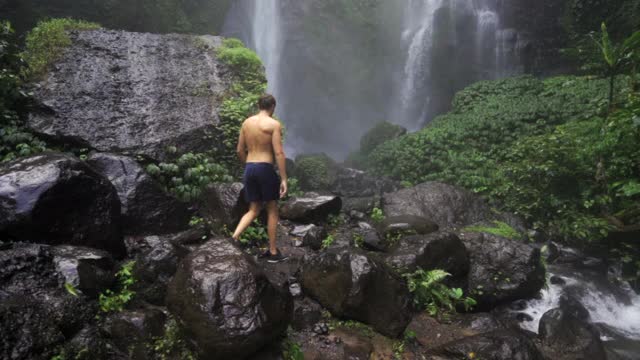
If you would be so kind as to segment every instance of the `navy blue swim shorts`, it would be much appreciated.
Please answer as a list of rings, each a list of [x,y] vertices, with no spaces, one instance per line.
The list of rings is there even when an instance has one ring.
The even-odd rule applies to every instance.
[[[273,164],[269,163],[246,163],[243,179],[245,201],[250,202],[265,202],[277,200],[279,199],[280,183],[280,179]]]

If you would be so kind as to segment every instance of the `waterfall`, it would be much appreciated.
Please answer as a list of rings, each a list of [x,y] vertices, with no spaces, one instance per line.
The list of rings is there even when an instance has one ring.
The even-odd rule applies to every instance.
[[[418,130],[436,116],[448,110],[455,93],[475,81],[509,76],[519,72],[517,48],[518,30],[505,26],[503,0],[408,0],[400,2],[382,2],[378,5],[345,1],[328,3],[322,0],[237,0],[227,16],[223,34],[239,38],[260,56],[266,68],[269,90],[279,100],[276,114],[287,126],[288,154],[316,152],[325,152],[337,159],[342,159],[358,147],[358,139],[377,122],[385,120],[401,125],[412,131]]]

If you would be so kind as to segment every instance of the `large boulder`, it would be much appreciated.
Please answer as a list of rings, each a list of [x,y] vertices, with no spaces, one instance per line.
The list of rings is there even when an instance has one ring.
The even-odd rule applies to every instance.
[[[103,152],[113,152],[129,154],[140,154],[163,161],[174,153],[203,152],[216,145],[209,137],[216,132],[215,126],[219,120],[218,108],[230,86],[230,72],[215,58],[215,50],[221,43],[221,38],[212,36],[166,35],[105,30],[70,32],[71,44],[34,91],[34,96],[42,109],[31,114],[28,123],[33,130],[43,135],[85,146]]]
[[[439,227],[438,225],[430,220],[420,216],[410,215],[404,215],[400,216],[386,216],[376,227],[381,235],[385,238],[400,234],[413,234],[426,235],[437,231]]]
[[[295,173],[293,175],[299,180],[299,184],[302,190],[307,191],[325,191],[329,190],[336,179],[338,170],[338,165],[330,157],[325,154],[301,154],[296,157],[295,162]]]
[[[545,359],[533,342],[526,334],[521,332],[508,330],[500,330],[465,338],[453,341],[427,353],[426,359],[433,360],[483,359],[500,360],[541,360]]]
[[[11,240],[35,242],[54,245],[65,244],[90,247],[106,250],[115,254],[122,255],[125,249],[121,233],[120,210],[120,202],[114,187],[108,180],[83,162],[73,156],[57,153],[44,153],[12,162],[0,167],[0,237]]]
[[[309,257],[302,268],[302,284],[306,293],[332,312],[335,316],[353,319],[369,324],[377,331],[388,336],[399,336],[411,320],[412,310],[412,304],[411,297],[403,280],[382,262],[360,251],[353,251],[341,249],[333,249]]]
[[[511,223],[514,219],[493,212],[487,204],[478,196],[462,188],[438,182],[427,182],[413,187],[400,190],[392,193],[388,193],[383,196],[382,207],[385,215],[390,217],[412,215],[423,217],[437,224],[441,229],[462,227],[476,223],[496,219]]]
[[[550,358],[561,360],[573,360],[584,359],[603,360],[607,359],[598,329],[590,323],[590,316],[588,311],[582,304],[571,298],[563,296],[560,301],[560,307],[549,310],[545,313],[540,320],[538,333],[542,343],[542,351]]]
[[[470,264],[469,257],[465,246],[462,242],[454,233],[444,231],[426,235],[415,235],[401,238],[385,259],[390,266],[404,272],[412,272],[420,268],[425,270],[440,269],[444,270],[451,274],[454,280],[460,281],[466,277],[469,271]]]
[[[123,225],[123,229],[126,234],[159,234],[176,232],[185,229],[188,225],[191,215],[187,205],[181,202],[174,197],[166,193],[162,188],[133,158],[109,153],[93,153],[89,157],[87,162],[96,170],[107,178],[114,185],[121,203],[121,210]]]
[[[384,178],[369,175],[366,172],[350,168],[341,168],[337,170],[336,176],[331,187],[331,191],[335,194],[344,197],[352,197],[361,198],[365,197],[378,196],[386,192],[391,192],[396,190],[401,187],[394,181]]]
[[[286,329],[289,323],[292,311],[292,298],[286,289],[276,287],[270,283],[265,275],[250,257],[227,240],[219,238],[211,240],[192,253],[180,263],[178,270],[169,286],[167,300],[169,308],[181,324],[202,358],[231,359],[243,359],[278,338]]]
[[[119,350],[125,353],[128,353],[131,359],[147,359],[148,345],[158,338],[162,337],[164,334],[165,323],[167,319],[165,313],[158,308],[150,307],[147,307],[134,310],[127,310],[110,314],[106,317],[102,323],[101,329]]]
[[[220,183],[216,184],[212,184],[206,187],[203,193],[200,207],[200,211],[206,221],[216,228],[220,228],[224,226],[230,229],[236,226],[240,219],[247,211],[249,207],[248,203],[245,201],[242,183]]]
[[[55,355],[57,347],[67,338],[72,336],[94,318],[96,308],[84,301],[84,295],[74,296],[65,289],[65,277],[58,273],[51,248],[45,245],[25,244],[16,244],[0,252],[0,335],[0,359],[48,359]]]
[[[280,208],[280,214],[283,219],[304,223],[321,222],[326,220],[328,216],[332,214],[335,215],[339,214],[342,206],[342,202],[340,197],[332,196],[326,196],[316,195],[318,196],[298,197],[292,198],[283,203]]]
[[[468,278],[468,288],[473,298],[477,300],[479,309],[490,309],[500,304],[519,299],[524,299],[536,296],[545,282],[545,269],[542,263],[540,250],[527,244],[485,233],[461,233],[460,236],[470,255],[471,265]]]

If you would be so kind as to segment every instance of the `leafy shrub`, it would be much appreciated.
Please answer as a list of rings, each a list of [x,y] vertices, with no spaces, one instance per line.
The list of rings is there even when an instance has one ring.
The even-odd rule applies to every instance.
[[[191,153],[186,153],[179,157],[175,163],[161,163],[157,165],[153,164],[147,166],[146,171],[160,181],[165,186],[166,190],[170,192],[183,201],[192,201],[198,199],[205,187],[211,183],[224,182],[231,182],[232,178],[225,167],[219,164],[213,162],[212,157],[208,154],[199,153],[195,154]]]
[[[298,179],[294,177],[290,177],[289,179],[288,177],[288,190],[287,197],[299,197],[304,195],[304,193],[300,188],[299,181]]]
[[[119,289],[117,293],[109,289],[99,295],[99,302],[100,310],[105,313],[122,311],[127,304],[132,300],[135,294],[130,288],[135,282],[132,272],[135,265],[135,261],[130,261],[122,266],[122,268],[116,273]]]
[[[195,360],[196,358],[189,349],[182,333],[175,319],[171,318],[165,325],[165,334],[161,337],[155,338],[153,342],[149,347],[157,359],[162,360],[176,359],[189,360]]]
[[[236,71],[247,71],[257,73],[261,72],[263,66],[261,60],[255,52],[245,47],[243,43],[239,40],[234,38],[230,38],[223,40],[222,46],[218,49],[217,54],[219,60],[228,65],[233,67]]]
[[[262,224],[256,220],[254,220],[253,225],[248,227],[243,233],[240,238],[240,242],[244,244],[260,244],[265,242],[269,240],[267,232]]]
[[[326,249],[330,247],[335,241],[335,240],[334,236],[330,234],[322,241],[322,246],[321,244],[322,249]]]
[[[370,216],[372,221],[375,223],[380,223],[384,221],[385,217],[384,213],[383,212],[380,208],[374,207],[376,208],[372,209]]]
[[[26,38],[26,48],[24,53],[24,57],[29,66],[25,73],[29,76],[41,76],[46,72],[49,65],[58,60],[62,55],[65,48],[71,45],[71,40],[66,31],[75,30],[91,30],[100,28],[99,24],[66,18],[60,19],[52,19],[39,22],[35,28],[30,31]]]
[[[332,160],[322,153],[317,155],[301,155],[296,158],[296,175],[299,180],[300,187],[305,190],[325,190],[329,188],[334,181],[333,172],[333,165]]]
[[[509,239],[518,240],[522,238],[522,234],[509,225],[503,222],[499,221],[493,221],[494,226],[480,225],[476,225],[467,227],[462,230],[470,232],[476,232],[487,233],[503,237]]]
[[[284,360],[304,360],[304,354],[300,345],[297,343],[287,338],[283,343],[282,349],[282,355]]]
[[[462,289],[457,288],[451,289],[441,282],[447,277],[451,275],[443,270],[434,269],[436,270],[426,271],[420,269],[411,274],[405,274],[410,292],[414,294],[414,302],[419,306],[423,307],[433,316],[437,315],[439,311],[443,310],[449,312],[454,312],[457,305],[462,305],[466,311],[469,311],[472,307],[476,305],[476,301],[469,297],[464,297]]]

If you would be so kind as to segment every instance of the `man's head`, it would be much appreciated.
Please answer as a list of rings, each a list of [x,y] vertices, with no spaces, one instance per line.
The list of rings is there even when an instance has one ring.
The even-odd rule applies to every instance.
[[[276,101],[275,97],[269,94],[265,94],[260,97],[258,104],[259,110],[264,111],[262,110],[266,111],[271,115],[273,115],[276,105]]]

